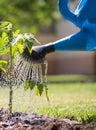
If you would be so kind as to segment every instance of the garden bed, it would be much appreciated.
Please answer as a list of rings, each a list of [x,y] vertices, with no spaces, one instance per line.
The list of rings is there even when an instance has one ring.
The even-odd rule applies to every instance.
[[[61,119],[46,117],[42,115],[38,115],[34,113],[26,113],[16,112],[11,115],[8,114],[8,111],[7,111],[3,109],[1,109],[0,112],[0,130],[95,130],[96,128],[96,123],[82,124],[79,122],[73,120],[65,119]]]

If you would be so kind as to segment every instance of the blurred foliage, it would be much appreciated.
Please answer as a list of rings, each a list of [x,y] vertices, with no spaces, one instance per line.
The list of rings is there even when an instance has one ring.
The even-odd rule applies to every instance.
[[[53,1],[45,0],[0,0],[0,20],[3,21],[8,21],[12,23],[14,23],[12,24],[16,26],[15,27],[20,29],[21,30],[23,31],[21,32],[28,32],[26,31],[30,32],[34,33],[34,34],[38,32],[42,26],[47,25],[47,26],[51,24],[52,24],[53,21],[57,18],[58,14],[57,11],[58,13],[57,4],[57,0],[51,0]]]

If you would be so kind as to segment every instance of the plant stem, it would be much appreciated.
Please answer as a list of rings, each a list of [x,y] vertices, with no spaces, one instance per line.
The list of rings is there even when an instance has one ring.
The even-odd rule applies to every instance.
[[[12,112],[12,103],[13,97],[13,93],[12,80],[12,45],[10,45],[10,63],[9,67],[10,65],[9,76],[9,89],[10,87],[9,96],[9,111],[11,115]]]

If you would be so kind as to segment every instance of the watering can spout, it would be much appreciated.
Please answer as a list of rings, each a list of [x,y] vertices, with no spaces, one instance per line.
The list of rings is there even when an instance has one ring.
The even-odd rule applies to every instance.
[[[35,63],[39,62],[37,63],[43,62],[44,62],[44,61],[46,54],[50,53],[55,51],[54,45],[52,44],[45,44],[47,45],[35,46],[32,48],[32,52],[30,55],[30,52],[29,52],[27,47],[25,47],[23,53],[22,52],[22,57],[26,60],[32,62],[37,62]]]

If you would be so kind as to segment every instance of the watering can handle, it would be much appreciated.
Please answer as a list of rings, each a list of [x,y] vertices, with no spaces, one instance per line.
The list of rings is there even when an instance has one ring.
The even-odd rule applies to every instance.
[[[63,17],[68,20],[70,21],[78,27],[81,28],[83,23],[84,23],[87,18],[88,13],[89,14],[88,10],[89,8],[88,1],[91,1],[89,0],[81,0],[78,6],[77,5],[77,9],[76,9],[74,14],[72,11],[71,12],[68,6],[68,0],[58,0],[58,4],[59,10]]]
[[[76,15],[75,15],[69,10],[68,5],[68,0],[58,0],[58,7],[61,14],[64,18],[74,23],[75,23],[76,19]]]

